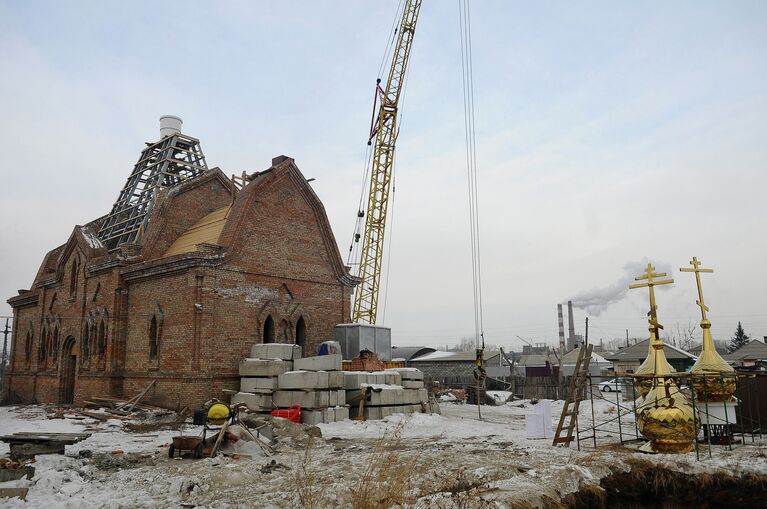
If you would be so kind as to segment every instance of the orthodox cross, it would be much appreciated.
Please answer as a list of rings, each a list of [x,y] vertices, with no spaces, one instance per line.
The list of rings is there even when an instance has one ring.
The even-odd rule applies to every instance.
[[[643,275],[634,277],[636,281],[647,280],[643,282],[630,285],[628,289],[633,289],[645,287],[649,287],[650,310],[648,313],[648,320],[652,330],[658,336],[658,329],[663,329],[662,325],[657,322],[657,307],[655,300],[654,286],[673,283],[673,279],[657,280],[655,278],[667,277],[667,273],[654,273],[655,269],[649,262]]]
[[[680,272],[694,272],[696,276],[697,287],[698,291],[699,299],[696,303],[701,309],[702,319],[704,321],[708,320],[706,314],[709,309],[704,302],[700,273],[713,273],[713,269],[708,269],[700,268],[701,262],[694,256],[690,263],[694,268],[680,268]]]

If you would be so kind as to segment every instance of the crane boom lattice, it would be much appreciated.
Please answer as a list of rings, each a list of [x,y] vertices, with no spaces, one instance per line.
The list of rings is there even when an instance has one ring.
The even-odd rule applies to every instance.
[[[363,245],[358,275],[361,281],[356,291],[353,315],[353,322],[375,324],[376,320],[384,249],[384,240],[397,134],[397,125],[398,106],[410,56],[414,34],[422,0],[409,0],[405,3],[399,27],[396,44],[385,90],[379,87],[380,105],[374,130],[375,142],[373,152]]]

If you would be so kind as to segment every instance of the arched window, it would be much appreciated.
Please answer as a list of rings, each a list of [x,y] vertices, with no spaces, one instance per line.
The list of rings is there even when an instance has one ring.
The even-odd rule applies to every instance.
[[[83,362],[88,358],[90,353],[89,332],[89,325],[90,324],[86,323],[83,328],[82,333],[81,347],[82,357]]]
[[[102,318],[100,321],[98,329],[98,337],[97,341],[98,349],[98,354],[99,358],[104,359],[106,354],[106,335],[104,319]]]
[[[156,316],[152,316],[150,323],[149,332],[149,338],[150,342],[149,347],[149,356],[152,360],[157,358],[159,341],[159,330],[158,321]]]
[[[263,343],[275,343],[275,328],[274,321],[271,315],[269,315],[266,320],[263,327],[263,335],[262,337]]]
[[[69,292],[70,290],[70,295],[74,295],[76,293],[77,287],[78,261],[78,258],[74,258],[72,264],[70,276],[70,285]]]
[[[302,350],[305,350],[306,342],[306,327],[305,322],[302,316],[297,320],[296,326],[295,341],[297,345],[301,346]]]
[[[92,353],[98,355],[97,334],[97,325],[95,321],[95,317],[89,324],[89,355]]]
[[[49,338],[49,333],[46,326],[41,331],[40,343],[38,353],[38,363],[42,366],[45,362],[47,354],[47,345]]]
[[[31,358],[33,339],[33,335],[31,331],[28,331],[26,336],[25,349],[25,360],[28,364],[30,362]]]
[[[51,351],[52,357],[54,365],[58,359],[59,341],[59,337],[60,331],[57,323],[54,329],[52,346]]]

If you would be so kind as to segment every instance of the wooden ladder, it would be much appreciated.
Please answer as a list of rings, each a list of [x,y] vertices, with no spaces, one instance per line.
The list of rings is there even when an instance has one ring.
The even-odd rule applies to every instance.
[[[563,444],[568,447],[573,438],[573,431],[577,423],[580,402],[584,399],[587,380],[593,345],[589,345],[581,348],[569,386],[566,398],[559,421],[552,445]],[[565,426],[566,417],[569,420]],[[563,430],[567,431],[563,436]]]

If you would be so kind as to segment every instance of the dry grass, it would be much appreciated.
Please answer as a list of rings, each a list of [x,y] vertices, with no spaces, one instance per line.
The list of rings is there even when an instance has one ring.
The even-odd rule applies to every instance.
[[[312,452],[314,444],[313,438],[309,436],[302,460],[294,471],[294,483],[301,507],[305,509],[321,509],[328,507],[326,491],[318,485],[316,468],[312,463]]]
[[[351,499],[351,508],[356,509],[384,509],[392,507],[406,507],[415,503],[418,497],[416,490],[418,482],[418,471],[424,467],[418,455],[412,455],[408,457],[402,454],[402,432],[408,420],[402,420],[391,430],[386,432],[377,442],[367,462],[367,467],[361,477],[350,489]]]
[[[456,471],[442,473],[439,477],[439,482],[430,493],[425,493],[414,509],[479,509],[496,507],[481,496],[489,491],[488,481],[482,477],[468,472],[463,468]]]

